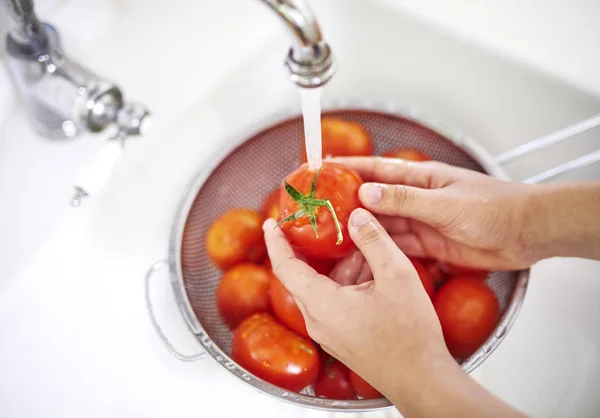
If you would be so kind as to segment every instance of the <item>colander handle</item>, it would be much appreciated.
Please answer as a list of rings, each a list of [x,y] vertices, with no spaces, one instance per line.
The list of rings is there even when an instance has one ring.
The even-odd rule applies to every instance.
[[[205,358],[208,354],[205,352],[190,355],[181,353],[170,341],[159,324],[154,311],[150,295],[150,284],[155,273],[167,266],[168,264],[166,260],[162,260],[154,263],[148,270],[145,277],[145,296],[147,309],[153,326],[157,334],[160,338],[169,352],[171,354],[179,360],[187,362],[193,362]]]
[[[581,133],[600,126],[600,114],[599,114],[549,134],[528,142],[500,155],[495,158],[495,162],[501,165],[527,154],[547,147],[573,137]],[[600,161],[600,150],[596,150],[580,157],[554,167],[523,180],[526,183],[538,183],[546,181],[565,173],[582,168]]]

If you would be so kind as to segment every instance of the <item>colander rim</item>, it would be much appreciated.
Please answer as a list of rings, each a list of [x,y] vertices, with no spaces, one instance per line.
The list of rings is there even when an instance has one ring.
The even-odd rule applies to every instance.
[[[184,320],[205,351],[228,371],[248,385],[270,396],[288,403],[326,411],[362,412],[386,409],[393,406],[386,398],[341,401],[304,395],[282,389],[253,375],[235,362],[218,345],[214,343],[194,313],[184,285],[181,257],[183,235],[188,216],[197,195],[207,179],[231,152],[245,142],[261,132],[274,126],[302,116],[297,109],[290,108],[273,114],[241,130],[209,157],[192,178],[176,209],[175,220],[171,229],[168,258],[169,274],[176,301]],[[340,111],[356,111],[375,112],[403,118],[419,124],[437,133],[457,145],[478,163],[489,174],[500,179],[511,180],[505,170],[477,141],[457,130],[449,127],[438,120],[424,114],[411,107],[380,101],[349,100],[343,101],[336,100],[322,103],[323,112]],[[530,270],[526,269],[518,272],[516,283],[506,309],[494,332],[478,350],[470,358],[463,361],[461,366],[467,373],[471,373],[491,355],[504,339],[518,317],[527,289]]]

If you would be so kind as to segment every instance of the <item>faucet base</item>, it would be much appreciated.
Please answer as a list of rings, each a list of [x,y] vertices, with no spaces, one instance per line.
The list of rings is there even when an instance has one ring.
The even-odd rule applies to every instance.
[[[66,114],[56,105],[57,101],[65,101],[63,89],[68,80],[59,76],[59,66],[63,59],[59,35],[55,28],[45,23],[43,28],[47,42],[45,51],[39,54],[33,54],[29,44],[23,44],[13,38],[12,34],[8,34],[6,40],[7,51],[6,62],[11,76],[27,109],[28,116],[35,131],[42,136],[53,139],[73,138],[80,132],[73,119]]]

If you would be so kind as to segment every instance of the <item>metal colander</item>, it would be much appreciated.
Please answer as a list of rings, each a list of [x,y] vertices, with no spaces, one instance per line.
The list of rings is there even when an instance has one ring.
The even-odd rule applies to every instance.
[[[259,208],[264,197],[272,190],[281,184],[282,179],[298,167],[303,138],[303,121],[299,117],[278,124],[257,134],[238,147],[222,161],[206,180],[198,192],[188,213],[181,243],[181,264],[184,287],[193,312],[210,338],[226,353],[230,354],[232,334],[220,317],[217,308],[215,294],[222,272],[212,264],[205,250],[206,233],[213,222],[227,210],[240,207]],[[373,137],[376,153],[402,147],[411,147],[419,149],[437,160],[470,169],[485,172],[481,166],[470,155],[436,132],[404,118],[380,113],[360,111],[326,112],[327,115],[359,123],[367,128]],[[503,310],[507,306],[517,279],[517,274],[504,272],[490,275],[488,282],[496,294]]]
[[[169,262],[173,287],[184,318],[206,352],[233,374],[258,390],[285,401],[304,406],[328,410],[364,411],[389,407],[390,403],[385,399],[342,401],[314,397],[311,388],[307,388],[300,394],[276,387],[248,373],[230,358],[232,334],[219,315],[216,302],[216,288],[223,273],[210,262],[205,249],[206,232],[213,221],[228,209],[239,207],[259,208],[263,198],[282,181],[284,177],[298,167],[303,141],[303,124],[300,115],[269,126],[247,139],[242,138],[236,143],[231,143],[220,159],[216,158],[215,165],[201,172],[194,181],[179,210],[179,214],[172,233]],[[411,113],[374,107],[374,109],[351,109],[328,111],[323,114],[362,124],[371,134],[377,154],[400,147],[411,147],[422,151],[439,161],[505,178],[505,174],[487,153],[471,140]],[[529,270],[517,272],[494,272],[489,275],[487,282],[498,298],[502,311],[502,318],[496,330],[479,350],[469,358],[462,361],[462,366],[468,373],[476,368],[499,344],[514,321],[524,297]],[[177,353],[179,359],[190,360],[200,357],[189,358]],[[167,342],[168,347],[176,354],[175,349]]]

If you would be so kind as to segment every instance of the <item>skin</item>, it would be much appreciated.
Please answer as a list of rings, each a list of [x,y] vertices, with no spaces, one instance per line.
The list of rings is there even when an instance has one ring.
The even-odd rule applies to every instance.
[[[514,269],[526,267],[544,258],[555,256],[576,256],[600,259],[600,223],[596,221],[600,208],[600,183],[591,182],[550,186],[535,186],[503,181],[436,162],[411,162],[373,157],[334,159],[357,171],[366,181],[358,193],[365,209],[356,209],[349,218],[349,235],[358,248],[357,252],[341,262],[332,273],[336,281],[318,273],[298,258],[273,219],[267,220],[264,226],[267,247],[275,274],[294,296],[305,319],[309,335],[327,351],[360,375],[391,401],[405,417],[518,417],[523,415],[493,396],[468,376],[452,358],[446,348],[437,316],[414,268],[405,254],[418,257],[433,256],[453,264],[485,269]]]
[[[510,270],[526,268],[540,260],[551,257],[579,257],[600,259],[600,223],[596,220],[600,209],[600,182],[582,182],[553,185],[531,185],[500,180],[486,175],[432,161],[419,163],[381,158],[346,158],[338,161],[356,170],[367,181],[358,192],[363,207],[378,215],[378,219],[404,254],[415,257],[430,257],[460,266],[488,270]],[[362,283],[372,279],[372,274],[362,255],[355,252],[339,263],[330,275],[341,284]]]

